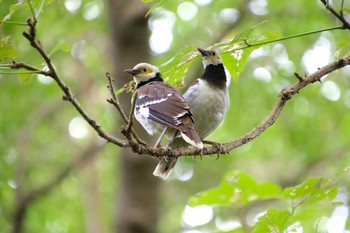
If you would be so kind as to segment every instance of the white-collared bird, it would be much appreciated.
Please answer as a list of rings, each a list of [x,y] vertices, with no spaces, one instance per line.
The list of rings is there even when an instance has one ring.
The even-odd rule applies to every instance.
[[[230,81],[230,76],[224,65],[218,52],[214,50],[206,50],[199,48],[198,49],[202,56],[202,61],[204,69],[202,76],[194,81],[183,95],[191,108],[195,124],[199,135],[202,140],[206,138],[210,134],[221,124],[228,110],[230,104],[228,88]],[[167,177],[175,165],[177,160],[176,158],[163,158],[158,164],[153,174],[158,177],[165,178]],[[188,145],[182,140],[178,138],[169,144],[169,148],[177,149]]]

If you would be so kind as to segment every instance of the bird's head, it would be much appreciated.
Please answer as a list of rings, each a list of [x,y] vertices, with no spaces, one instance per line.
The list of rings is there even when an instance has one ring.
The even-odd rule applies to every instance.
[[[218,52],[219,51],[211,50],[206,50],[199,48],[198,49],[199,51],[203,57],[203,60],[202,60],[204,68],[207,66],[211,64],[214,65],[222,64],[222,61],[220,56]]]
[[[127,73],[132,74],[137,85],[138,84],[142,82],[146,82],[153,78],[161,77],[160,76],[159,70],[157,67],[147,63],[138,63],[134,68],[125,70],[123,71]]]

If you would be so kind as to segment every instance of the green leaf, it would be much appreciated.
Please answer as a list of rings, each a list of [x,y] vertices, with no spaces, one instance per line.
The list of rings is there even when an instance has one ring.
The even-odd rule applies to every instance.
[[[202,205],[217,205],[230,206],[241,207],[245,205],[256,201],[269,199],[273,198],[277,198],[281,197],[281,188],[277,185],[271,182],[258,182],[253,179],[247,174],[242,172],[236,171],[231,171],[223,178],[219,186],[189,198],[189,203],[191,206]]]
[[[350,12],[350,8],[348,8],[344,7],[343,9],[342,7],[343,13],[345,13],[349,14]]]
[[[159,0],[157,3],[152,6],[146,14],[145,17],[147,17],[153,10],[157,8],[164,3],[165,0]],[[152,2],[155,0],[142,0],[144,3]]]
[[[57,52],[61,50],[65,52],[69,52],[70,50],[70,45],[66,42],[62,41],[57,44],[55,46],[50,52],[49,55],[50,53],[50,57],[51,56]]]
[[[253,27],[241,33],[236,36],[231,41],[217,44],[213,47],[221,46],[220,51],[222,59],[232,78],[235,83],[237,81],[240,74],[243,70],[247,60],[250,54],[256,49],[264,45],[261,43],[277,39],[282,37],[282,34],[278,32],[273,32],[263,33],[253,37],[248,38],[256,27]]]
[[[209,47],[211,49],[216,49],[221,55],[223,61],[233,80],[237,81],[239,75],[242,71],[249,56],[253,50],[264,45],[262,43],[280,38],[282,35],[278,32],[272,32],[264,33],[251,37],[253,31],[259,24],[240,33],[231,39],[223,42],[217,43]],[[189,45],[180,51],[172,58],[159,67],[165,81],[173,85],[181,86],[183,82],[186,73],[195,58],[196,59],[201,54]]]
[[[270,32],[265,32],[257,35],[248,39],[247,40],[248,45],[255,46],[257,44],[259,44],[267,42],[278,39],[282,38],[284,36],[279,32],[274,31]],[[258,45],[259,47],[262,45]]]
[[[283,192],[283,196],[288,199],[298,202],[294,202],[294,208],[302,204],[306,203],[310,203],[321,200],[331,200],[335,198],[337,194],[338,190],[338,186],[331,180],[327,178],[319,177],[310,177],[302,184],[294,187],[286,188]]]
[[[37,73],[29,72],[26,70],[21,69],[17,71],[18,75],[18,77],[19,83],[23,85],[30,81],[38,75]]]
[[[11,43],[9,41],[9,37],[6,38],[1,40],[0,43],[0,61],[2,61],[4,59],[12,59],[16,57],[18,53],[13,47]]]
[[[237,50],[231,53],[226,53],[221,55],[223,63],[224,63],[231,76],[231,79],[235,82],[237,82],[240,74],[243,70],[246,62],[249,56],[254,49],[248,48],[250,49],[241,50]]]
[[[290,217],[291,217],[291,213],[287,210],[269,209],[263,216],[259,217],[257,222],[255,226],[253,228],[252,233],[283,233],[285,228],[287,227],[287,223]]]
[[[27,2],[26,1],[22,1],[15,4],[12,4],[9,8],[9,12],[12,13],[18,10],[27,9],[29,9],[29,6]]]
[[[193,61],[198,55],[199,57],[199,52],[193,52],[193,50],[190,46],[186,46],[181,50],[172,58],[168,61],[159,66],[160,71],[163,75],[164,80],[172,85],[181,86],[183,82],[186,73]]]

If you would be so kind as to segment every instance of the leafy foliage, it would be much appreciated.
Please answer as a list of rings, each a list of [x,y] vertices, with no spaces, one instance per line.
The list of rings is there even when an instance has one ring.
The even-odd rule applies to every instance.
[[[264,182],[258,183],[247,174],[242,172],[233,171],[225,175],[218,187],[211,189],[198,195],[194,196],[189,199],[189,204],[194,206],[197,205],[217,205],[230,206],[238,208],[245,206],[257,201],[267,200],[273,198],[277,198],[281,196],[281,188],[277,185],[271,182]]]
[[[265,214],[258,218],[256,225],[253,228],[252,232],[255,233],[269,232],[274,233],[284,232],[285,229],[287,225],[287,223],[291,215],[289,211],[285,210],[268,209]]]
[[[272,41],[281,38],[281,34],[277,32],[267,32],[254,36],[251,35],[254,30],[258,26],[254,26],[236,35],[231,39],[209,46],[209,49],[217,49],[221,55],[222,59],[234,82],[237,82],[240,74],[243,70],[247,60],[252,51],[262,46],[266,42]],[[164,76],[166,81],[177,86],[182,87],[185,76],[192,63],[197,57],[201,57],[199,52],[194,50],[191,46],[186,46],[181,50],[172,58],[160,66],[160,71]]]
[[[13,46],[10,41],[10,38],[8,37],[1,40],[0,41],[0,61],[4,60],[5,59],[12,59],[16,57],[18,53]]]
[[[316,178],[310,177],[303,184],[286,188],[282,191],[278,185],[272,182],[258,182],[244,172],[235,171],[231,171],[225,175],[219,186],[215,188],[207,190],[189,198],[188,203],[193,206],[204,205],[216,206],[216,208],[225,207],[242,210],[249,212],[251,205],[255,203],[271,200],[278,200],[279,204],[272,205],[256,215],[254,223],[251,227],[251,232],[255,233],[274,232],[272,233],[285,232],[293,232],[299,228],[305,229],[309,232],[316,229],[319,221],[330,213],[333,206],[331,202],[336,198],[339,188],[337,183],[327,178],[320,177]],[[247,232],[242,228],[238,228],[231,232]],[[322,206],[325,208],[321,211],[313,212]],[[241,226],[247,226],[247,223],[241,222]],[[276,205],[281,207],[276,210]],[[292,203],[290,208],[288,202]]]
[[[350,161],[349,133],[350,103],[349,72],[345,69],[327,77],[326,81],[331,81],[336,88],[323,90],[324,84],[317,84],[304,91],[286,107],[279,121],[260,138],[249,144],[216,161],[206,158],[194,165],[192,161],[183,163],[194,175],[183,182],[176,178],[165,183],[161,191],[162,201],[160,207],[160,232],[179,232],[189,228],[205,232],[297,232],[302,228],[303,232],[327,232],[326,226],[339,204],[348,209],[347,200],[340,197],[349,195],[349,174],[343,175],[342,179],[335,177]],[[1,1],[0,9],[1,28],[0,53],[0,107],[3,111],[0,115],[0,228],[3,232],[9,232],[13,229],[12,221],[18,194],[45,184],[88,148],[99,140],[91,133],[85,138],[79,139],[69,136],[69,124],[78,114],[61,102],[61,94],[54,84],[37,82],[37,75],[20,70],[12,72],[18,74],[19,80],[8,74],[8,60],[14,59],[27,62],[37,67],[42,67],[42,60],[24,41],[22,35],[26,19],[35,15],[38,19],[38,36],[45,49],[47,48],[60,74],[72,88],[81,102],[105,128],[112,131],[117,116],[105,102],[106,94],[105,79],[100,77],[113,66],[109,58],[110,44],[106,17],[108,6],[103,5],[98,16],[92,20],[85,17],[91,4],[95,7],[101,1],[85,0],[74,10],[69,10],[64,6],[68,1],[31,0],[32,11],[27,1]],[[233,0],[211,1],[185,1],[195,7],[197,14],[190,20],[179,18],[178,7],[184,1],[142,0],[153,5],[148,15],[152,21],[159,12],[166,12],[174,22],[172,29],[173,40],[168,51],[153,57],[152,64],[163,64],[159,67],[167,81],[181,87],[185,76],[189,77],[201,61],[196,47],[218,49],[234,81],[230,88],[231,107],[224,123],[211,137],[216,141],[228,141],[245,133],[269,112],[278,91],[291,82],[296,82],[292,72],[305,72],[304,56],[320,47],[329,49],[330,58],[341,57],[349,52],[349,41],[344,31],[333,31],[271,44],[266,42],[277,41],[286,35],[292,35],[317,29],[328,28],[337,24],[324,8],[314,1],[295,0],[291,2],[276,0],[268,1],[265,11],[255,12],[254,1]],[[120,189],[119,176],[115,175],[120,169],[115,148],[108,145],[101,149],[98,159],[90,162],[86,169],[77,169],[61,184],[31,205],[27,213],[25,222],[26,232],[78,232],[87,231],[86,223],[98,221],[106,233],[114,225],[115,197]],[[186,227],[180,221],[186,198],[191,206],[208,205],[214,207],[214,217],[207,225]],[[222,230],[215,221],[219,218],[239,221],[240,226]],[[327,99],[329,93],[340,93],[337,99]],[[345,1],[342,9],[345,14],[349,12],[349,7]],[[344,219],[344,229],[350,230],[349,220]],[[257,75],[262,68],[267,76],[261,77]],[[131,89],[131,85],[119,90]],[[262,182],[252,177],[266,180]],[[339,1],[332,1],[340,6]],[[200,190],[207,190],[195,195]]]

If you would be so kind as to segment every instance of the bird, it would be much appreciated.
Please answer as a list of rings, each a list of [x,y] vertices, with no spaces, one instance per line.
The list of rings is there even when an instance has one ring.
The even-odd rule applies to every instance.
[[[123,71],[132,75],[136,84],[137,92],[134,115],[136,119],[143,127],[149,135],[161,134],[157,141],[155,147],[158,147],[164,134],[171,139],[180,134],[184,141],[197,148],[201,149],[203,148],[203,144],[195,126],[191,110],[187,102],[178,90],[174,87],[164,82],[159,71],[158,67],[152,65],[147,63],[139,63],[134,68]]]
[[[229,108],[230,102],[228,88],[231,77],[228,71],[224,65],[218,51],[214,50],[205,50],[198,47],[198,50],[202,56],[202,61],[204,69],[204,72],[201,77],[195,80],[189,87],[183,95],[191,108],[198,133],[203,143],[219,145],[217,143],[203,140],[214,131],[222,122]],[[177,158],[167,158],[161,159],[153,173],[153,175],[164,179],[167,178],[177,162]],[[167,146],[172,149],[175,149],[187,146],[189,145],[178,137]]]

